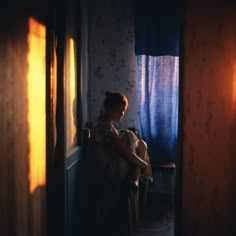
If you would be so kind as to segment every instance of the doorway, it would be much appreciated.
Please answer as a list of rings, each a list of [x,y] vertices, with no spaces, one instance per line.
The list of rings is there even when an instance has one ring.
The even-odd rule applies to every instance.
[[[135,52],[134,6],[132,1],[120,1],[116,3],[108,3],[108,1],[89,1],[88,10],[88,24],[89,43],[88,47],[89,51],[89,86],[88,91],[89,97],[89,121],[95,122],[98,114],[100,114],[105,91],[120,91],[127,95],[130,105],[123,120],[118,124],[119,128],[123,128],[134,127],[140,131],[141,130],[140,119],[140,112],[138,101],[138,85],[137,80],[138,76],[137,59]],[[164,201],[166,199],[171,191],[170,201],[166,202],[166,208],[169,203],[172,204],[172,209],[174,213],[172,216],[172,236],[177,232],[179,216],[178,209],[180,209],[180,199],[179,194],[180,190],[180,168],[181,164],[179,160],[180,156],[181,122],[181,82],[179,79],[179,88],[177,97],[179,103],[178,109],[178,121],[175,126],[179,130],[176,134],[176,149],[174,152],[176,156],[175,162],[168,166],[153,163],[154,174],[156,179],[155,183],[150,183],[149,190],[153,193],[147,195],[147,205],[150,197],[150,202],[158,202],[158,198]],[[178,68],[181,68],[181,55],[179,55],[179,63]],[[178,70],[179,77],[181,80],[181,72]],[[160,193],[164,195],[158,195]]]

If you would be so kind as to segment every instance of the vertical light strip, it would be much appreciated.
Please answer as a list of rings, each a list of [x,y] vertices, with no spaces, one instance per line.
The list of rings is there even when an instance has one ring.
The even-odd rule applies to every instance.
[[[147,56],[143,55],[141,57],[141,69],[142,67],[141,72],[141,100],[142,108],[145,104],[145,98],[146,94],[145,85],[145,79],[146,75],[145,62],[146,57]]]
[[[29,47],[28,62],[28,74],[27,78],[28,90],[28,115],[29,137],[29,173],[30,193],[34,192],[37,187],[45,184],[45,177],[46,149],[46,136],[45,93],[46,87],[45,82],[45,72],[46,40],[46,30],[44,26],[32,18],[30,18],[29,21],[28,46]]]
[[[76,98],[76,94],[75,75],[75,48],[74,41],[71,37],[69,42],[70,48],[70,85],[69,83],[70,91],[70,104],[71,108],[70,113],[70,118],[68,118],[72,121],[70,123],[71,137],[71,143],[73,146],[76,130],[76,116],[75,112]]]
[[[66,87],[67,85],[66,91],[67,89],[66,96],[66,130],[67,138],[66,142],[67,150],[68,152],[73,146],[75,141],[76,129],[76,107],[75,107],[77,103],[76,100],[76,79],[75,58],[75,46],[74,41],[71,37],[68,42],[67,52],[65,53],[67,54],[66,61],[67,59],[66,66]]]
[[[53,144],[55,148],[56,142],[56,137],[57,139],[56,132],[56,112],[57,94],[57,56],[56,52],[57,42],[55,37],[53,41],[52,55],[50,69],[50,79],[51,77],[50,84],[50,99],[52,111],[53,125],[52,130],[53,128]]]
[[[234,62],[233,69],[233,92],[232,90],[233,94],[232,92],[233,107],[233,108],[236,113],[236,62]]]

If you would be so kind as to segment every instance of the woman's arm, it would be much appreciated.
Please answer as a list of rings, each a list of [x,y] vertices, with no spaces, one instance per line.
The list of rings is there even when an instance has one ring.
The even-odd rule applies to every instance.
[[[145,168],[149,165],[147,163],[134,153],[130,151],[130,150],[126,144],[120,139],[118,135],[112,132],[110,132],[109,135],[110,138],[112,143],[113,143],[118,152],[128,160],[134,164],[135,165],[141,168]]]

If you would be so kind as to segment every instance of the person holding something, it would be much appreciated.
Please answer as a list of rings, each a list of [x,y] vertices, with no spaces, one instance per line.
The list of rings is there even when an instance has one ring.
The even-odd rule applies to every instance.
[[[116,129],[113,123],[118,122],[123,118],[128,107],[128,99],[124,94],[119,93],[105,92],[105,99],[103,103],[103,109],[95,124],[90,131],[90,136],[87,149],[86,162],[86,166],[91,180],[90,189],[94,189],[94,195],[97,202],[99,202],[99,206],[106,210],[99,211],[108,212],[107,209],[116,214],[117,210],[111,210],[113,206],[117,205],[117,203],[122,195],[127,194],[131,191],[136,194],[138,191],[138,181],[142,170],[147,168],[149,163],[145,159],[145,155],[147,151],[146,143],[135,135],[131,130],[124,130],[120,131]]]
[[[135,136],[135,134],[131,131],[126,130],[122,132],[118,131],[113,124],[113,122],[119,122],[123,118],[128,107],[128,99],[123,93],[117,93],[105,92],[106,97],[103,103],[103,110],[98,118],[97,122],[91,131],[90,141],[88,145],[87,161],[89,162],[90,167],[97,171],[98,176],[96,176],[102,180],[101,185],[104,185],[106,191],[111,191],[118,194],[121,189],[124,185],[129,186],[131,191],[136,191],[138,187],[137,182],[142,168],[147,168],[148,164],[144,159],[144,155],[147,148],[145,142],[141,139],[134,139],[136,143],[130,143],[129,135]]]

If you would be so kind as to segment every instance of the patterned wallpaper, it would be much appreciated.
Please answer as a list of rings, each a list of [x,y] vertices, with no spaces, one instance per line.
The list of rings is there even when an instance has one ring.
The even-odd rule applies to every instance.
[[[89,98],[91,102],[91,107],[90,111],[91,115],[91,119],[94,123],[101,110],[103,101],[105,97],[104,93],[107,91],[116,92],[123,92],[128,98],[129,102],[129,106],[125,116],[118,126],[125,128],[132,126],[133,127],[140,128],[139,121],[139,115],[137,99],[137,61],[134,50],[134,17],[132,4],[132,0],[99,0],[101,1],[92,0],[89,10],[90,28],[89,32],[90,40],[90,56],[89,60],[90,66],[90,79]]]

